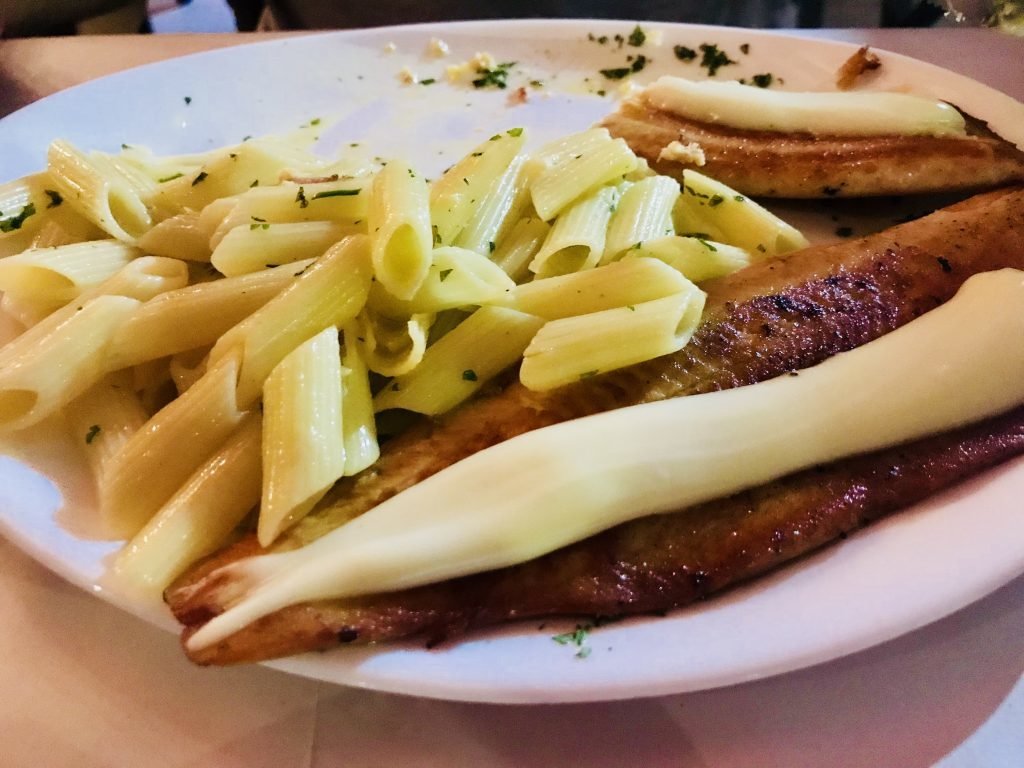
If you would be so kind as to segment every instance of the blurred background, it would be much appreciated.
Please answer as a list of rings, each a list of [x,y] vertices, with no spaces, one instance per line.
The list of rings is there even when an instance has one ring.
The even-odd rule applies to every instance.
[[[333,29],[461,19],[544,17],[617,18],[627,16],[652,20],[773,28],[920,27],[962,25],[987,25],[1024,35],[1024,0],[722,0],[713,3],[700,0],[650,0],[623,5],[620,0],[535,0],[527,5],[520,0],[490,0],[482,3],[463,0],[389,0],[357,3],[332,0],[103,0],[0,0],[0,37],[80,34],[214,32],[296,29]]]

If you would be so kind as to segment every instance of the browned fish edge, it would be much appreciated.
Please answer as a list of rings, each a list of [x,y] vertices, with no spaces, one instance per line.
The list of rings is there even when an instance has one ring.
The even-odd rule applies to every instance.
[[[745,130],[693,120],[654,108],[640,96],[625,100],[617,111],[599,123],[624,141],[658,173],[680,179],[686,168],[700,171],[747,195],[777,198],[861,197],[959,191],[976,191],[1024,181],[1024,152],[992,132],[984,122],[966,115],[969,135],[940,137],[887,135],[883,136],[851,137]],[[662,149],[673,141],[699,144],[707,161],[701,165],[659,159]]]
[[[1005,267],[1024,268],[1024,189],[1016,188],[981,195],[922,219],[858,241],[808,249],[780,260],[763,263],[710,285],[707,318],[689,346],[679,353],[543,394],[531,393],[514,384],[500,394],[473,402],[435,423],[426,424],[386,446],[379,464],[358,478],[340,483],[331,500],[334,506],[319,510],[289,532],[275,550],[298,547],[455,461],[516,434],[570,418],[625,405],[747,384],[810,365],[880,336],[949,299],[970,274]],[[229,663],[246,659],[227,649],[243,640],[251,659],[288,654],[321,646],[324,625],[339,624],[322,616],[325,604],[288,608],[289,623],[279,624],[272,616],[244,631],[222,648],[194,657],[205,663]],[[166,598],[188,632],[221,610],[216,601],[216,582],[205,578],[219,566],[260,551],[251,536],[198,565],[168,590]],[[416,611],[386,608],[386,600],[377,607],[360,601],[365,616],[377,615],[374,631],[341,632],[331,640],[376,640],[410,633],[407,617]]]

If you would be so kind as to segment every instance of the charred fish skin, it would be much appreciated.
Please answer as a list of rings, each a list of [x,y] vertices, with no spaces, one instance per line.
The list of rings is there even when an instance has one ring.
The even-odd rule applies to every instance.
[[[265,659],[296,651],[295,640],[301,637],[303,650],[320,650],[351,642],[366,643],[420,635],[435,643],[470,630],[513,620],[561,615],[606,618],[658,613],[680,607],[757,576],[811,552],[879,518],[924,499],[1024,452],[1024,407],[999,417],[936,437],[803,472],[729,498],[674,513],[636,520],[522,565],[402,592],[349,601],[329,601],[290,607],[268,617],[219,644],[193,654],[193,660],[202,664],[231,664]]]
[[[857,197],[980,190],[1024,181],[1024,152],[991,131],[984,122],[966,115],[967,136],[886,136],[846,137],[745,130],[693,120],[652,107],[640,97],[625,100],[618,111],[601,121],[614,137],[623,139],[660,174],[680,178],[685,167],[696,169],[747,195],[778,198]],[[699,144],[704,154],[706,163],[700,167],[660,158],[662,149],[674,141]]]
[[[816,247],[760,264],[706,285],[709,294],[703,323],[687,347],[675,354],[545,393],[532,393],[517,384],[467,405],[438,421],[422,425],[385,446],[379,463],[359,476],[339,483],[319,509],[284,535],[275,550],[301,546],[464,457],[518,434],[569,419],[623,406],[755,383],[810,365],[883,335],[948,300],[971,274],[1006,267],[1024,268],[1024,188],[1013,188],[979,196],[926,217],[856,241]],[[348,638],[324,629],[341,625],[323,619],[316,605],[284,610],[294,623],[278,625],[272,615],[228,643],[249,642],[248,652],[262,658],[316,648]],[[196,627],[218,612],[216,577],[208,577],[218,566],[260,552],[252,536],[198,565],[168,590],[166,600],[185,627]],[[393,631],[359,639],[381,639],[426,631],[417,617],[438,611],[435,603],[423,608],[418,598],[397,606],[383,599],[348,602],[344,611],[362,611]],[[494,575],[483,575],[441,586],[451,594],[471,600]],[[470,623],[454,599],[448,607],[449,634]],[[243,660],[214,651],[194,657],[205,663],[228,663],[223,659]],[[584,547],[572,557],[585,557]]]

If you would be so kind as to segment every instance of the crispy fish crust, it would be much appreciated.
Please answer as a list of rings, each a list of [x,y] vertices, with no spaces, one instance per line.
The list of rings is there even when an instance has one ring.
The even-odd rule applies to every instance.
[[[967,116],[968,136],[960,137],[899,136],[849,137],[743,130],[692,120],[650,106],[641,95],[623,102],[619,110],[601,121],[614,137],[621,137],[660,174],[681,178],[684,168],[694,168],[748,195],[790,198],[855,197],[985,189],[1024,180],[1024,153],[989,130],[984,122]],[[699,144],[707,161],[702,167],[659,158],[663,149],[673,141]]]
[[[879,337],[948,300],[971,274],[1004,267],[1024,268],[1024,187],[984,194],[921,219],[863,239],[809,249],[757,265],[706,285],[709,293],[704,323],[681,352],[545,393],[531,393],[517,384],[468,404],[436,422],[426,423],[386,445],[377,466],[339,484],[320,508],[288,532],[273,550],[299,547],[464,457],[523,432],[611,408],[750,384],[808,366]],[[1023,450],[1019,412],[1007,422],[997,421],[973,437],[971,431],[836,465],[818,475],[813,472],[780,481],[730,500],[630,524],[523,565],[437,585],[359,600],[329,601],[290,607],[263,619],[217,645],[191,655],[199,663],[227,664],[276,657],[344,642],[384,640],[419,634],[436,639],[479,625],[518,618],[559,613],[616,615],[672,608],[787,561],[875,517],[912,502]],[[167,591],[166,599],[188,634],[224,608],[218,602],[219,566],[260,551],[252,535],[195,567]],[[718,538],[738,538],[749,557],[724,556],[730,545]],[[610,588],[630,568],[633,579],[619,589]],[[804,533],[796,541],[777,532],[795,527]],[[609,557],[609,540],[631,548]],[[688,549],[694,535],[709,549]],[[684,539],[657,541],[671,531]],[[660,564],[645,574],[642,563]],[[894,476],[917,479],[893,484]]]

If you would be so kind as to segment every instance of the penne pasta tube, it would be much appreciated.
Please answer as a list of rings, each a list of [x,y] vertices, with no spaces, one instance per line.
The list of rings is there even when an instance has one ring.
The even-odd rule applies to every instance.
[[[608,224],[618,198],[618,191],[613,187],[603,187],[574,204],[555,221],[541,248],[529,265],[529,269],[539,278],[543,278],[585,270],[597,265],[604,251]]]
[[[106,234],[84,218],[65,202],[49,174],[44,172],[23,177],[0,185],[0,258],[19,253],[29,248],[41,248],[104,238]]]
[[[354,323],[349,323],[343,331],[345,345],[341,360],[344,372],[343,379],[342,421],[345,455],[344,476],[356,474],[376,462],[380,454],[367,366],[356,341],[357,329]]]
[[[628,249],[649,240],[674,234],[671,213],[680,193],[679,186],[675,180],[664,176],[653,176],[636,182],[623,192],[609,224],[605,248],[601,263],[607,263],[622,255]]]
[[[529,203],[529,179],[526,169],[526,157],[521,153],[516,156],[492,183],[491,189],[481,199],[469,207],[473,214],[455,239],[454,244],[486,256],[494,252],[496,244],[519,218]]]
[[[335,482],[343,475],[346,465],[342,399],[342,371],[338,333],[334,327],[328,327],[287,355],[268,376],[263,388],[263,482],[257,536],[261,545],[266,548],[285,530],[305,516]]]
[[[17,430],[33,425],[63,407],[102,378],[108,371],[106,352],[117,328],[140,305],[137,300],[120,296],[99,296],[82,304],[79,310],[61,316],[58,322],[40,324],[0,349],[0,430]]]
[[[690,287],[690,282],[675,269],[662,261],[651,258],[632,258],[581,272],[534,281],[517,286],[507,293],[500,303],[512,309],[551,320],[578,315],[584,315],[609,309],[640,304],[684,291]]]
[[[367,308],[360,316],[359,342],[361,346],[360,353],[370,369],[379,374],[390,377],[405,374],[419,364],[425,352],[430,328],[435,317],[431,314],[415,314],[408,318],[394,319],[376,313]]]
[[[528,266],[543,244],[550,230],[550,225],[541,219],[534,217],[528,217],[520,220],[514,225],[506,237],[499,242],[491,258],[500,267],[517,283],[522,281],[530,275]]]
[[[213,252],[210,261],[218,271],[227,276],[240,275],[305,260],[318,258],[331,246],[353,230],[333,222],[315,222],[283,223],[255,222],[251,224],[233,228],[221,240]]]
[[[526,132],[522,129],[513,129],[497,134],[481,144],[449,169],[430,186],[430,221],[436,229],[436,245],[452,245],[466,228],[482,210],[492,193],[497,194],[504,178],[506,184],[516,185],[516,180],[509,181],[507,172],[516,160],[526,140]],[[488,225],[478,219],[461,244],[470,247],[481,244],[480,240],[483,236],[492,239],[479,227]],[[503,203],[496,203],[499,210]],[[489,215],[497,215],[494,210]]]
[[[448,246],[434,249],[428,274],[414,296],[407,301],[396,299],[378,283],[371,288],[369,304],[373,309],[392,317],[407,317],[414,314],[434,313],[459,307],[482,305],[496,301],[515,285],[502,269],[484,256],[470,250]]]
[[[376,396],[374,404],[377,411],[399,408],[429,415],[444,413],[470,397],[484,384],[502,371],[516,363],[544,322],[542,318],[500,307],[482,307],[428,349],[420,365],[404,376],[399,376]]]
[[[171,356],[168,365],[169,372],[179,396],[199,380],[207,372],[209,353],[209,348],[198,348],[179,353]]]
[[[77,297],[87,288],[101,283],[111,277],[133,259],[142,254],[139,250],[115,240],[107,240],[31,250],[0,260],[0,291],[24,301],[29,301],[55,309]]]
[[[374,178],[368,214],[368,227],[372,244],[372,259],[376,280],[398,299],[410,299],[421,285],[428,272],[433,244],[427,183],[402,162],[392,161]]]
[[[258,413],[247,415],[227,441],[189,477],[184,484],[119,552],[112,566],[112,574],[120,584],[132,590],[157,595],[193,562],[213,552],[224,543],[246,515],[259,502],[261,483],[261,420]]]
[[[142,198],[147,191],[146,186],[138,177],[129,178],[107,156],[97,153],[86,155],[67,142],[59,140],[51,143],[48,153],[49,174],[57,191],[65,202],[74,208],[83,216],[111,236],[132,245],[153,223],[150,213]]]
[[[605,130],[606,140],[568,155],[559,155],[557,161],[537,175],[531,189],[532,202],[539,216],[549,222],[565,208],[581,197],[608,183],[620,181],[622,177],[636,168],[637,158],[622,139],[611,139]]]
[[[626,251],[623,261],[648,257],[657,259],[671,266],[693,282],[698,283],[734,272],[752,263],[750,254],[738,247],[694,237],[669,236],[645,241],[637,248]]]
[[[211,254],[209,243],[210,235],[200,224],[199,213],[189,211],[168,218],[158,223],[139,238],[138,247],[152,255],[169,257],[194,262],[209,262]]]
[[[131,436],[141,428],[148,419],[148,413],[136,395],[130,375],[123,373],[116,373],[108,376],[86,391],[69,405],[66,412],[66,420],[72,440],[78,445],[88,464],[92,475],[98,488],[103,482],[109,465]]]
[[[706,295],[693,285],[685,290],[668,297],[631,306],[547,322],[536,335],[525,352],[519,380],[529,389],[543,391],[677,351],[686,345],[699,323]]]
[[[362,227],[364,232],[369,208],[371,177],[365,176],[330,181],[299,184],[288,182],[266,187],[256,187],[224,202],[218,200],[205,207],[201,214],[201,223],[210,233],[210,246],[215,248],[227,233],[236,227],[278,223],[293,223],[319,221],[330,221],[348,227]]]
[[[683,193],[680,197],[674,213],[676,231],[680,234],[696,234],[703,239],[722,242],[742,248],[755,257],[772,256],[805,247],[809,244],[806,238],[797,230],[749,198],[738,193],[728,186],[688,168],[683,174]]]
[[[116,536],[128,538],[135,535],[172,497],[196,470],[216,452],[241,423],[244,413],[237,400],[236,391],[240,360],[236,353],[219,359],[192,387],[153,416],[144,427],[134,434],[109,464],[106,483],[100,490],[100,512],[107,526]]]
[[[270,301],[222,336],[211,351],[211,363],[215,364],[228,355],[237,351],[242,357],[238,382],[238,399],[242,408],[249,408],[258,398],[267,375],[293,349],[325,328],[339,326],[352,320],[362,308],[368,295],[371,277],[369,239],[362,234],[346,238],[334,246]]]

